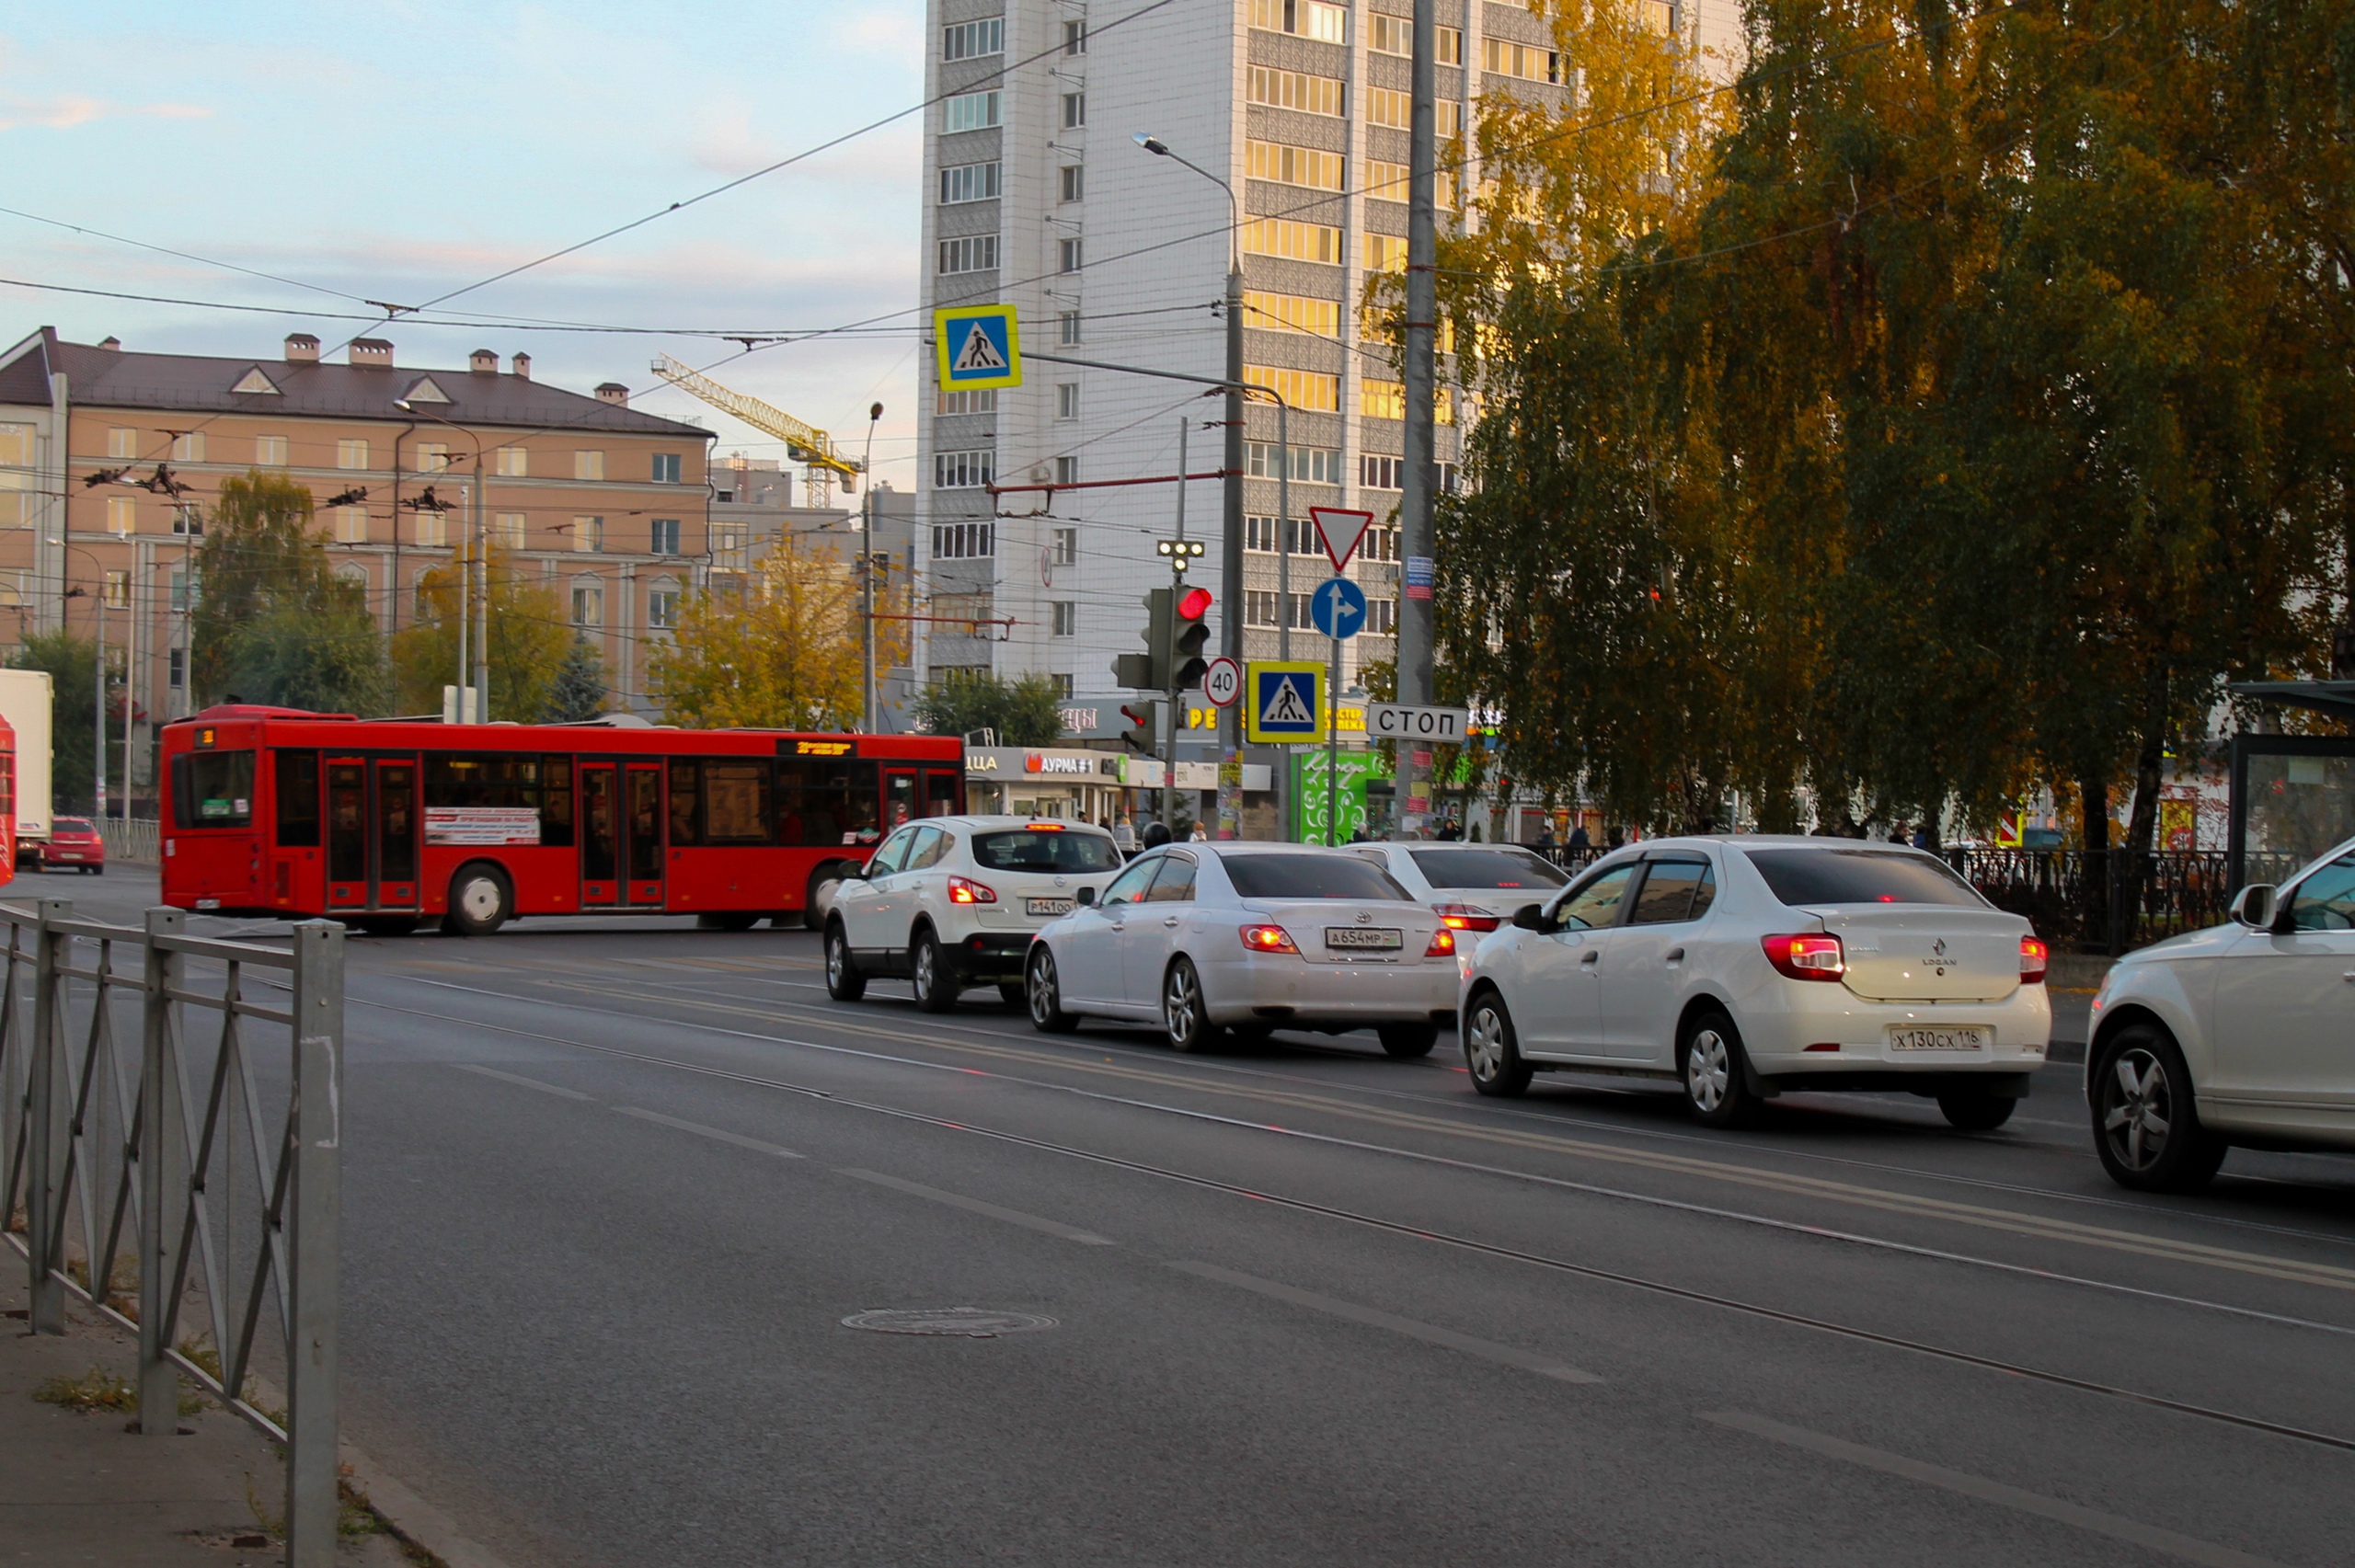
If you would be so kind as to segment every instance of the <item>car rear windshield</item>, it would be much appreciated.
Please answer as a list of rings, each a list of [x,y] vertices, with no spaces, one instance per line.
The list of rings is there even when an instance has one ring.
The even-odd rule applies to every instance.
[[[1806,847],[1745,852],[1783,904],[1796,907],[1833,904],[1907,903],[1985,908],[1984,900],[1947,864],[1926,854],[1907,852]]]
[[[67,818],[58,818],[53,820],[52,829],[53,833],[90,834],[94,831],[91,823],[85,819]]]
[[[1051,873],[1093,873],[1117,870],[1124,862],[1109,835],[1068,830],[1011,830],[975,834],[972,851],[977,866],[996,871]]]
[[[1440,888],[1488,889],[1548,889],[1564,886],[1568,877],[1549,863],[1529,852],[1508,849],[1419,849],[1408,852],[1415,865],[1431,886]]]
[[[1223,865],[1239,896],[1256,898],[1343,898],[1399,901],[1413,901],[1405,888],[1382,869],[1356,856],[1271,853],[1225,856]]]

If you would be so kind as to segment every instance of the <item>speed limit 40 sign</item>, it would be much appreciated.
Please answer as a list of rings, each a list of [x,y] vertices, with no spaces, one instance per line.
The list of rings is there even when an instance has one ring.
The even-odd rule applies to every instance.
[[[1233,704],[1239,696],[1243,683],[1241,669],[1234,659],[1223,656],[1210,661],[1202,680],[1202,690],[1210,702],[1221,708]]]

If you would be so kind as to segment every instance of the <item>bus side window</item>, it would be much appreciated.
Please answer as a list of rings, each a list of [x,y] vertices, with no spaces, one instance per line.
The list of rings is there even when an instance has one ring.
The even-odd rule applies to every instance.
[[[936,768],[927,770],[925,780],[926,797],[923,812],[927,818],[959,814],[959,791],[962,777],[961,769],[956,770]]]
[[[195,826],[191,795],[191,756],[184,753],[171,759],[170,774],[173,824],[176,828],[186,829]]]
[[[702,762],[703,823],[706,841],[712,844],[766,844],[773,841],[771,816],[771,761],[767,759],[714,759]]]
[[[320,842],[319,752],[313,750],[281,750],[274,753],[274,783],[276,800],[276,841],[279,847],[317,847]]]
[[[693,846],[702,842],[698,830],[697,810],[699,765],[695,759],[674,758],[670,761],[670,843],[673,846]]]
[[[574,841],[573,759],[569,756],[550,755],[545,758],[542,785],[540,843],[545,846],[571,847]]]

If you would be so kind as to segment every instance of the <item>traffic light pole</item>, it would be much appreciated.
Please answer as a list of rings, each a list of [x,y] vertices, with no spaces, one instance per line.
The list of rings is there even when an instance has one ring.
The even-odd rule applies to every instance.
[[[1177,792],[1178,740],[1183,721],[1177,660],[1173,648],[1167,670],[1169,709],[1164,785],[1161,795],[1162,821],[1174,839],[1177,828]],[[1186,483],[1181,479],[1178,486],[1175,523],[1175,538],[1182,545],[1186,540]],[[1178,429],[1178,472],[1181,476],[1189,471],[1187,463],[1189,419],[1181,416]],[[1182,551],[1173,556],[1172,605],[1183,589],[1186,556]]]

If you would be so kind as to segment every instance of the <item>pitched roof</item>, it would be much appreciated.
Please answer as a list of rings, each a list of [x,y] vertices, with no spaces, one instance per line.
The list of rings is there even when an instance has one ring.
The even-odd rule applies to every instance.
[[[63,342],[46,326],[0,365],[0,404],[49,404],[48,375],[62,370],[75,405],[211,414],[247,410],[280,417],[402,419],[405,413],[394,406],[427,377],[446,398],[434,411],[453,423],[525,429],[575,429],[706,440],[714,434],[699,426],[661,418],[521,376],[500,372],[145,353]],[[276,394],[232,390],[257,371],[277,387]]]

